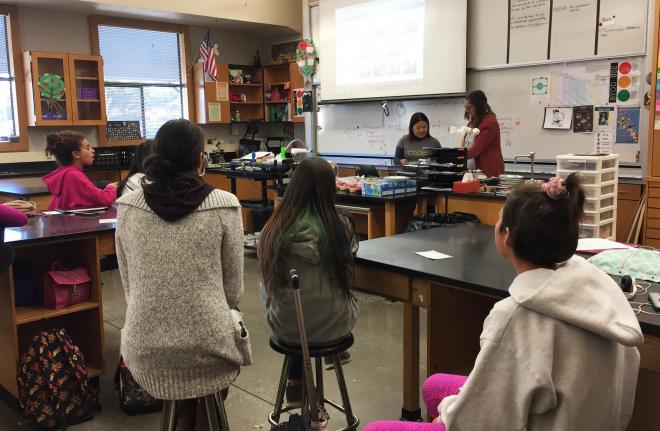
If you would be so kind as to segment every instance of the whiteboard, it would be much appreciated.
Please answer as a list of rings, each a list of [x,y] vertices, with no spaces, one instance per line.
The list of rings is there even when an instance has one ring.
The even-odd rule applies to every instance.
[[[617,56],[645,55],[648,8],[648,0],[468,0],[468,68],[477,69],[563,61],[593,59]]]
[[[509,46],[507,63],[514,63],[537,62],[546,60],[547,56],[550,21],[550,0],[510,0],[509,29]]]
[[[593,150],[593,134],[542,129],[545,105],[531,100],[531,80],[536,77],[562,75],[565,91],[559,88],[552,94],[547,103],[569,100],[571,105],[591,104],[598,105],[608,95],[592,89],[589,78],[597,70],[607,70],[610,62],[606,60],[596,60],[588,62],[531,66],[523,68],[508,68],[468,72],[468,88],[480,88],[487,94],[490,104],[497,116],[501,131],[502,152],[505,158],[535,151],[538,159],[554,160],[557,154],[588,152]],[[449,133],[450,126],[464,126],[462,98],[417,101],[389,102],[390,117],[384,116],[379,103],[365,103],[321,106],[318,116],[319,127],[317,145],[317,151],[322,154],[341,154],[393,156],[397,141],[406,133],[410,116],[417,111],[425,112],[429,117],[431,124],[431,133],[444,147],[456,147],[461,136]],[[615,150],[624,162],[635,162],[641,144],[615,144]],[[635,57],[627,60],[641,65],[643,58]],[[640,140],[644,140],[646,134],[640,134]]]
[[[588,58],[594,55],[596,40],[595,35],[597,30],[598,0],[585,0],[576,4],[575,0],[553,0],[553,25],[551,35],[551,47],[550,58],[558,60],[580,58]],[[571,40],[573,43],[562,43],[566,40]]]
[[[457,146],[460,140],[459,134],[449,134],[450,127],[462,126],[466,122],[463,118],[463,98],[442,99],[413,101],[396,101],[388,102],[389,116],[384,115],[380,102],[372,102],[338,105],[321,105],[318,114],[317,151],[322,154],[335,154],[381,156],[394,156],[396,145],[400,138],[408,133],[408,128],[411,115],[416,112],[424,112],[430,119],[430,134],[439,140],[442,146]]]
[[[467,61],[468,67],[483,67],[502,63],[506,59],[507,51],[507,39],[508,15],[500,13],[508,7],[508,0],[500,0],[480,1],[468,0],[468,27],[469,29],[467,37],[468,52]],[[483,39],[487,37],[487,32],[492,36],[487,38],[488,43],[483,43]]]

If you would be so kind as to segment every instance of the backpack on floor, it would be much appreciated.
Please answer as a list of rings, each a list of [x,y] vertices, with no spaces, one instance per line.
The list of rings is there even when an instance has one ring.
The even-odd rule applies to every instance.
[[[33,428],[42,430],[65,429],[67,425],[77,424],[92,419],[99,406],[96,389],[89,384],[84,358],[79,348],[74,344],[64,329],[54,329],[50,331],[43,331],[35,336],[20,362],[17,377],[20,405],[24,416]]]
[[[119,393],[119,405],[121,410],[128,415],[142,414],[155,412],[162,409],[162,401],[153,397],[138,384],[134,379],[130,371],[126,366],[121,355],[114,377],[114,384],[115,388]]]

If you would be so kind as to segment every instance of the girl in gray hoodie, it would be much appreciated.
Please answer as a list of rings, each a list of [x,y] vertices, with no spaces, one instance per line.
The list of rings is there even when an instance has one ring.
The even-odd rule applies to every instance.
[[[357,251],[358,243],[352,223],[349,218],[339,213],[335,206],[336,187],[334,170],[328,161],[319,157],[315,157],[304,160],[297,166],[281,203],[262,230],[258,248],[258,253],[262,279],[261,292],[266,304],[268,324],[276,337],[282,342],[297,345],[300,341],[292,292],[287,275],[291,269],[297,269],[301,283],[301,295],[308,340],[310,344],[320,345],[340,340],[349,334],[356,323],[358,309],[356,300],[349,288],[354,255]],[[302,358],[292,358],[286,397],[291,404],[299,401],[302,373]]]
[[[369,424],[364,431],[462,431],[471,430],[506,431],[517,430],[540,431],[582,431],[625,430],[632,415],[640,357],[637,348],[644,341],[639,323],[624,295],[613,279],[575,253],[585,197],[575,173],[565,179],[554,178],[542,185],[526,184],[509,194],[494,231],[497,250],[511,262],[518,274],[509,288],[510,297],[497,303],[485,321],[480,343],[482,347],[469,377],[435,374],[424,385],[424,396],[429,415],[435,418],[432,424],[408,424],[382,421]]]

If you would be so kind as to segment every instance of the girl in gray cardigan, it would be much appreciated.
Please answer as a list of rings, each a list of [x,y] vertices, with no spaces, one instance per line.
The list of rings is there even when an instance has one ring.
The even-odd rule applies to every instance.
[[[181,407],[179,429],[193,429],[195,398],[224,390],[234,381],[242,365],[247,365],[251,362],[249,342],[235,328],[230,309],[237,307],[243,292],[243,234],[240,204],[234,195],[215,189],[200,178],[198,172],[203,169],[203,134],[198,126],[185,120],[173,120],[164,124],[156,135],[153,154],[145,161],[146,177],[143,188],[124,195],[117,202],[119,207],[116,234],[116,249],[127,305],[126,317],[121,339],[121,352],[136,381],[154,397],[169,400],[192,399]]]
[[[324,344],[336,341],[348,335],[356,323],[358,309],[356,300],[349,288],[353,260],[358,244],[352,223],[348,217],[339,214],[335,207],[335,174],[333,168],[325,159],[315,157],[304,160],[297,167],[281,203],[262,230],[258,250],[262,281],[261,292],[266,304],[268,324],[276,337],[284,343],[300,344],[293,298],[287,275],[290,269],[296,269],[301,279],[301,295],[308,340],[310,344]],[[286,395],[289,402],[297,402],[302,372],[301,358],[293,358]]]

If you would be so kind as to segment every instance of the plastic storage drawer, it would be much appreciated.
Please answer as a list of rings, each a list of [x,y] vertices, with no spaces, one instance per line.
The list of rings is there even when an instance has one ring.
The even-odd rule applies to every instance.
[[[607,182],[613,181],[617,179],[617,175],[616,168],[600,171],[577,171],[577,173],[581,178],[584,185],[598,185]],[[560,170],[558,169],[556,173],[557,176],[563,179],[567,178],[573,171]]]
[[[602,210],[598,212],[585,212],[581,222],[586,225],[597,225],[606,220],[610,220],[614,218],[614,208],[610,207],[609,209]]]
[[[585,194],[586,198],[598,198],[604,195],[617,194],[617,181],[610,181],[595,185],[584,184],[583,187]]]
[[[585,212],[597,212],[602,210],[602,209],[614,206],[616,202],[616,197],[614,194],[610,194],[595,198],[588,198],[585,200],[584,209]]]
[[[590,225],[584,224],[580,225],[579,230],[579,238],[598,238],[613,239],[615,235],[615,225],[613,220],[603,222],[603,223],[599,225]]]
[[[587,156],[565,155],[557,156],[557,170],[580,171],[598,171],[611,168],[618,168],[618,155],[614,154],[615,155],[601,156]]]

